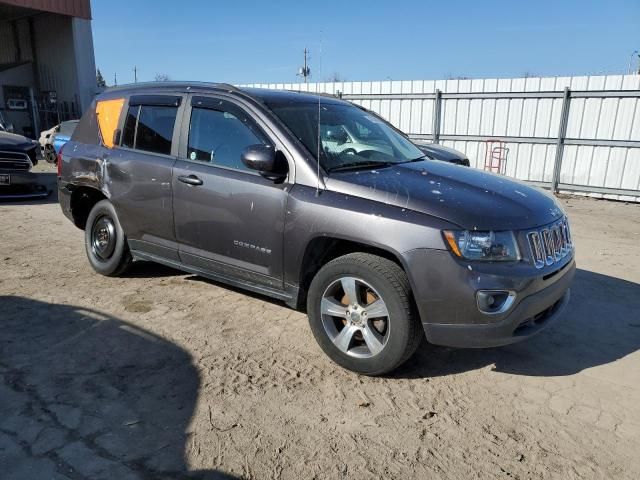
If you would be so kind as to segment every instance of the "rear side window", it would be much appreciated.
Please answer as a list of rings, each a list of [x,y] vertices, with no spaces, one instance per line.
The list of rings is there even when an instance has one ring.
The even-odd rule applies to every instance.
[[[129,107],[125,121],[122,137],[122,145],[127,147],[154,153],[169,155],[171,151],[173,133],[177,112],[177,107],[173,106],[149,105],[136,105]]]
[[[138,114],[140,106],[133,106],[129,107],[125,121],[124,127],[122,135],[122,145],[130,148],[134,148],[135,142],[135,132]]]

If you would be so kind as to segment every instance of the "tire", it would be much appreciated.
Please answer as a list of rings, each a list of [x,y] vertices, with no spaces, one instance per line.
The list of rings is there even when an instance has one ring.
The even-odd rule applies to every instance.
[[[413,355],[425,337],[422,326],[414,310],[410,287],[406,274],[397,264],[385,258],[365,253],[352,253],[333,260],[322,267],[311,282],[307,299],[307,310],[311,329],[317,342],[325,353],[337,364],[349,370],[366,375],[381,375],[396,369]],[[348,291],[357,297],[358,306],[349,298]],[[382,299],[382,304],[374,302]]]
[[[118,220],[115,208],[108,200],[101,200],[93,207],[88,216],[85,228],[85,247],[88,259],[92,267],[96,272],[106,276],[118,276],[124,273],[132,263],[132,258],[125,235]]]
[[[57,162],[57,156],[52,146],[48,145],[45,147],[45,151],[44,155],[46,162],[52,164],[56,164]]]

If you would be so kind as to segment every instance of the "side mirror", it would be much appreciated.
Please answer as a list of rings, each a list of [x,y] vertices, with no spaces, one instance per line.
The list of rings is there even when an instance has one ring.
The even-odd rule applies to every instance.
[[[121,134],[121,130],[119,129],[115,129],[113,133],[113,135],[112,142],[113,146],[119,146],[120,144]]]
[[[269,145],[257,144],[259,145],[251,145],[245,148],[241,155],[241,160],[244,165],[253,170],[257,171],[266,178],[273,180],[283,179],[286,175],[287,169],[278,160],[282,158],[277,155],[273,146]]]

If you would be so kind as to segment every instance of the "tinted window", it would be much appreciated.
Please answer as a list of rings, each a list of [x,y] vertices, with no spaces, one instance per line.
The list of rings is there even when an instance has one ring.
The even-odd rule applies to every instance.
[[[129,107],[125,121],[123,133],[122,145],[140,150],[167,155],[171,152],[172,139],[177,111],[177,107],[167,106],[156,106],[143,105]]]
[[[130,148],[134,148],[134,143],[135,130],[139,106],[133,106],[129,107],[125,121],[124,127],[122,135],[122,139],[121,143],[122,145]]]
[[[244,170],[248,170],[241,161],[240,157],[242,152],[247,146],[266,143],[256,128],[245,118],[241,120],[231,112],[200,108],[192,108],[188,150],[187,154],[189,159],[206,162],[221,166]]]
[[[148,106],[142,105],[138,117],[138,123],[135,148],[141,150],[168,155],[171,151],[171,144],[177,111],[177,107],[163,106]]]

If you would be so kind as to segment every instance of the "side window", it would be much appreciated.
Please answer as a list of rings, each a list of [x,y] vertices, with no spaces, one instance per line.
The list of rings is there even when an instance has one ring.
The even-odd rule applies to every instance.
[[[122,137],[121,145],[131,148],[134,148],[135,142],[135,131],[137,120],[138,113],[140,108],[139,106],[130,106],[127,113],[123,130]]]
[[[173,133],[177,112],[177,107],[167,106],[148,106],[142,105],[140,111],[138,118],[138,125],[136,135],[136,149],[157,153],[169,155],[171,151],[171,146]]]
[[[171,106],[145,105],[138,106],[130,106],[125,121],[122,138],[122,145],[127,147],[150,152],[169,155],[171,151],[172,139],[177,112],[177,107]]]
[[[216,165],[242,170],[249,170],[241,161],[240,157],[242,152],[247,146],[267,143],[255,127],[245,119],[244,122],[231,112],[211,109],[194,107],[191,114],[187,155],[189,159],[210,163]]]

